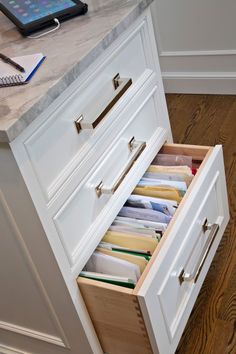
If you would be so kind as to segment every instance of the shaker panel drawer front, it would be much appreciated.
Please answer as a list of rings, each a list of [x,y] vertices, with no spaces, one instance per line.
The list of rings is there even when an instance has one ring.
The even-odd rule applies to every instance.
[[[166,278],[158,293],[158,297],[163,314],[170,339],[173,340],[187,305],[193,289],[194,285],[197,281],[198,276],[198,272],[200,269],[199,260],[202,260],[205,249],[212,238],[211,232],[215,230],[214,225],[218,225],[222,221],[218,205],[216,186],[219,177],[217,174],[201,205],[199,205],[200,208],[193,220],[192,224],[188,226],[189,228],[184,241],[180,247],[175,259],[174,264],[170,273]],[[209,230],[204,230],[204,225],[209,227]],[[185,219],[187,220],[191,220],[190,216]]]
[[[155,153],[155,146],[161,147],[166,137],[166,131],[158,126],[158,114],[155,102],[155,97],[157,90],[155,85],[148,91],[144,90],[141,97],[137,96],[135,102],[124,110],[121,120],[126,119],[127,123],[122,128],[114,146],[98,159],[88,175],[79,183],[74,191],[53,218],[60,239],[69,261],[72,267],[78,260],[82,263],[82,254],[86,251],[88,253],[89,242],[91,242],[93,249],[96,245],[96,234],[99,228],[107,223],[105,213],[113,213],[113,219],[117,212],[112,209],[120,196],[123,195],[124,186],[132,188],[133,180],[130,176],[134,174],[137,179],[135,171],[140,171],[140,167],[142,163],[149,164]]]
[[[45,122],[26,140],[24,144],[34,171],[40,184],[46,200],[49,201],[68,177],[96,143],[107,129],[112,129],[112,125],[120,112],[135,93],[152,73],[150,54],[146,47],[144,40],[144,33],[147,25],[144,20],[119,46],[114,49],[99,67],[95,67],[88,79],[83,83],[79,82],[79,88],[74,90],[72,94],[59,105],[54,112],[47,116]],[[104,140],[102,145],[104,152],[109,144]]]
[[[140,289],[136,289],[143,313],[148,316],[160,353],[174,353],[202,284],[229,219],[227,197],[225,184],[222,148],[217,145],[208,155],[207,161],[201,165],[202,173],[195,177],[195,184],[189,188],[182,206],[176,211],[176,218],[172,223],[161,241],[164,243],[158,255],[151,265],[147,275]]]
[[[128,328],[122,326],[122,322],[126,324],[126,316],[129,316],[136,333],[140,331],[140,326],[149,336],[143,335],[143,340],[140,344],[142,354],[156,353],[163,354],[174,354],[185,325],[216,250],[229,219],[228,207],[222,150],[220,146],[213,148],[195,146],[168,144],[161,149],[162,153],[192,156],[194,161],[201,163],[200,167],[162,238],[134,290],[83,278],[78,277],[78,284],[102,345],[104,352],[111,354],[125,353],[134,354],[138,353],[134,336],[127,337]],[[109,318],[103,317],[99,309],[104,298],[106,298],[106,310]],[[119,302],[119,296],[126,298],[126,310],[122,312],[122,300]],[[133,314],[134,310],[140,319],[139,326],[136,322],[136,318]],[[108,322],[112,331],[107,335]],[[124,338],[120,343],[119,338]]]
[[[100,168],[90,177],[81,183],[75,192],[55,217],[54,220],[68,257],[73,265],[76,256],[82,249],[80,244],[81,240],[86,239],[86,233],[109,201],[116,186],[119,181],[117,177],[123,169],[123,166],[129,165],[129,162],[135,161],[145,146],[142,142],[138,142],[133,146],[133,150],[130,149],[131,140],[124,137],[102,162]]]

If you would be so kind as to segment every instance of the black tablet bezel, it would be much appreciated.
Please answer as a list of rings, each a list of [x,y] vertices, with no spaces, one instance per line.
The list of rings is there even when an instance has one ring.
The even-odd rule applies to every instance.
[[[72,0],[75,4],[75,6],[69,8],[61,11],[56,12],[52,14],[31,22],[26,24],[24,24],[16,17],[0,2],[0,10],[17,26],[19,30],[22,34],[27,35],[31,33],[53,24],[55,23],[54,20],[56,18],[60,21],[65,21],[65,20],[80,14],[83,14],[87,12],[87,4],[83,3],[79,0]]]

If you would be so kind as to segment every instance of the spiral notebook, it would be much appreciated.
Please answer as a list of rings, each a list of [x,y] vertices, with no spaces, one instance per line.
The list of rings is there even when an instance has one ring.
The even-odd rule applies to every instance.
[[[11,58],[13,60],[17,63],[24,67],[25,71],[26,72],[22,73],[10,65],[0,60],[0,87],[11,86],[15,86],[25,84],[27,84],[31,79],[37,70],[46,58],[42,53],[38,53],[36,54],[30,55]]]

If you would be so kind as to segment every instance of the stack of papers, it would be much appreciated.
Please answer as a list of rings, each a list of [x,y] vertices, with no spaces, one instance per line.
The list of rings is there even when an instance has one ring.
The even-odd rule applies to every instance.
[[[167,199],[154,198],[145,196],[141,196],[133,194],[128,199],[125,204],[125,206],[130,206],[138,208],[144,208],[159,211],[167,215],[173,216],[175,212],[177,207],[177,203],[176,201],[166,200]]]
[[[192,158],[188,156],[174,155],[158,154],[135,188],[132,195],[128,198],[125,204],[120,211],[96,250],[87,263],[85,268],[81,275],[88,278],[130,288],[134,288],[155,250],[168,225],[173,217],[177,208],[193,178],[192,165]]]
[[[123,217],[127,217],[129,218],[145,220],[157,222],[164,223],[168,224],[170,221],[172,217],[160,211],[156,211],[156,210],[142,208],[128,207],[123,207],[120,211],[118,215]]]
[[[139,266],[126,260],[111,256],[101,252],[96,251],[90,258],[86,265],[85,270],[87,271],[100,273],[107,274],[109,269],[109,275],[121,276],[130,278],[135,283],[137,282],[141,275]]]

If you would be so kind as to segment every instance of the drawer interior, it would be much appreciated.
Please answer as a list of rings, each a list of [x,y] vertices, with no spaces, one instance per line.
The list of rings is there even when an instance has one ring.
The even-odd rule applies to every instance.
[[[147,334],[146,328],[137,297],[138,292],[149,272],[155,259],[157,258],[161,248],[168,237],[169,230],[175,222],[182,207],[184,207],[185,200],[187,199],[211,152],[212,148],[208,147],[184,145],[172,144],[165,144],[159,152],[166,155],[182,155],[188,157],[192,157],[192,167],[198,171],[188,186],[188,188],[171,220],[159,241],[150,259],[136,284],[135,289],[130,289],[119,286],[82,277],[78,277],[77,281],[97,333],[104,351],[109,354],[127,353],[128,354],[147,354],[152,353],[151,346]]]
[[[186,193],[183,198],[179,204],[177,209],[163,236],[157,246],[153,255],[138,282],[133,292],[137,294],[155,259],[157,257],[160,250],[168,236],[169,231],[174,224],[182,207],[184,208],[185,201],[190,194],[192,189],[206,162],[212,150],[212,147],[200,146],[196,146],[173,144],[165,144],[160,151],[160,153],[177,155],[190,156],[192,157],[192,166],[197,169],[197,172],[188,188]]]

